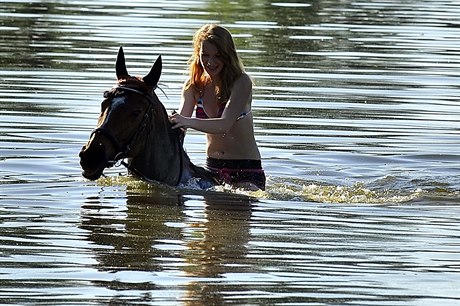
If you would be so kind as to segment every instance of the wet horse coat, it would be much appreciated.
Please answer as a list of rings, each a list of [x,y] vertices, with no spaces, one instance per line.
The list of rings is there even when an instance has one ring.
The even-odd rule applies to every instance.
[[[172,129],[165,108],[156,95],[154,91],[157,87],[162,68],[161,56],[156,60],[149,73],[142,78],[130,76],[127,71],[123,49],[120,47],[117,58],[116,65],[117,85],[105,93],[98,122],[97,127],[91,134],[88,142],[79,153],[82,170],[82,175],[86,178],[96,181],[103,173],[104,169],[126,159],[128,163],[122,162],[131,173],[147,181],[155,181],[174,186],[186,182],[192,178],[198,178],[199,183],[204,187],[212,186],[214,182],[208,171],[193,164],[183,148],[183,134],[178,130]]]

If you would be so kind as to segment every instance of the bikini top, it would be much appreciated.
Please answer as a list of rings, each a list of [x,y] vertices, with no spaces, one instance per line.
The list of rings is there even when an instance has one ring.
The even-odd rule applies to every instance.
[[[207,114],[204,108],[203,102],[203,98],[201,97],[199,98],[198,99],[196,105],[195,114],[196,118],[205,119],[211,118],[207,115]],[[221,104],[219,108],[218,115],[219,119],[221,117],[226,105],[225,103],[223,104]],[[242,112],[237,119],[238,120],[240,120],[251,112],[251,110],[247,112]]]

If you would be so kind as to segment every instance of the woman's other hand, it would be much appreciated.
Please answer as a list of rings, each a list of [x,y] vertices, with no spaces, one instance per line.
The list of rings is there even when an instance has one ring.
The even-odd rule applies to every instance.
[[[185,128],[189,127],[188,124],[188,120],[189,122],[190,118],[185,117],[174,111],[169,117],[170,122],[173,124],[172,128],[174,129],[181,128]]]

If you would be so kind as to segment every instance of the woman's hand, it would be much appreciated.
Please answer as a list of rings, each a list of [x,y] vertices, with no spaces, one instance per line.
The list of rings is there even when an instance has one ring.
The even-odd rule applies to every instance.
[[[169,117],[170,122],[173,123],[172,129],[182,128],[186,128],[190,127],[189,124],[189,122],[191,118],[185,117],[174,111]]]

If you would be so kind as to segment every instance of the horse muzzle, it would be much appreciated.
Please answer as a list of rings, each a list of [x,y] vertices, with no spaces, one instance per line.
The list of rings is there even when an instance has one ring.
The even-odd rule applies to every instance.
[[[96,144],[92,143],[91,145],[87,145],[83,146],[79,154],[80,160],[80,165],[82,169],[82,176],[90,180],[96,180],[102,175],[105,168],[109,166],[108,160],[106,157],[106,151],[104,145],[101,143]]]

